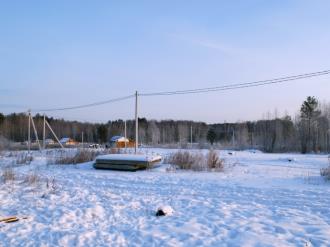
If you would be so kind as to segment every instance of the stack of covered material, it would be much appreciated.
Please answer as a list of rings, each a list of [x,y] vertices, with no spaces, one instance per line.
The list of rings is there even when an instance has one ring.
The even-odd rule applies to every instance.
[[[150,168],[156,163],[161,161],[161,156],[157,155],[150,155],[130,154],[108,154],[110,155],[105,155],[97,156],[94,164],[94,168],[99,169],[107,169],[127,171],[135,171]]]

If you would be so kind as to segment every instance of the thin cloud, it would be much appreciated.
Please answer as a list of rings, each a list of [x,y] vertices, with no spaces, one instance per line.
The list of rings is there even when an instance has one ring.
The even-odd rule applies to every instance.
[[[204,38],[189,37],[187,34],[187,36],[179,34],[170,34],[169,36],[178,40],[182,41],[195,45],[209,49],[217,50],[217,51],[228,54],[230,53],[234,53],[235,49],[234,49],[230,46],[222,42],[212,40]]]

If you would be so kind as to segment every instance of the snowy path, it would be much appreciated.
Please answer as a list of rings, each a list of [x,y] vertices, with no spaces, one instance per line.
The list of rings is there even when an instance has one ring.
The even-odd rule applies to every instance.
[[[313,246],[330,246],[330,184],[317,177],[320,167],[325,166],[327,162],[325,156],[307,156],[295,155],[296,161],[291,165],[284,161],[285,155],[250,154],[245,151],[232,157],[226,156],[228,162],[237,164],[225,173],[201,173],[187,172],[167,173],[160,170],[131,173],[93,170],[90,163],[78,167],[48,166],[38,166],[38,173],[50,177],[55,176],[57,189],[55,193],[48,193],[44,183],[37,188],[13,184],[0,185],[0,216],[11,215],[28,216],[28,219],[10,224],[0,224],[0,246],[304,246],[307,242]],[[172,216],[156,218],[153,214],[160,204],[170,204],[175,211]],[[30,168],[22,167],[21,171],[26,172]]]

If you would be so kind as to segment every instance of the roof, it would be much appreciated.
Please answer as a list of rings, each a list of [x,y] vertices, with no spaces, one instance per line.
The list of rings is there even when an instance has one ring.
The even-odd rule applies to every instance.
[[[61,141],[59,142],[64,143],[70,141],[70,138],[66,137],[63,138],[59,140]]]
[[[126,138],[122,136],[114,136],[109,140],[112,142],[129,142],[129,139]]]

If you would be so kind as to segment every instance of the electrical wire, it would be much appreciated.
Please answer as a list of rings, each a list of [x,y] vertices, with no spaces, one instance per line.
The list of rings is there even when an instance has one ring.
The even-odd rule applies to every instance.
[[[166,96],[170,95],[187,94],[202,93],[218,91],[232,90],[236,89],[261,86],[272,84],[281,83],[309,78],[314,77],[330,74],[330,70],[324,70],[326,71],[322,71],[316,72],[303,74],[278,78],[267,80],[243,83],[232,84],[228,84],[223,86],[219,86],[213,87],[203,88],[184,90],[159,92],[147,93],[139,93],[139,96]]]
[[[69,107],[58,108],[40,109],[35,109],[31,111],[38,112],[44,112],[61,111],[77,109],[85,108],[90,107],[102,105],[112,103],[129,99],[134,97],[136,95],[129,95],[127,96],[121,97],[107,100],[98,102],[96,102],[88,104],[81,105]]]
[[[321,76],[325,75],[330,74],[330,70],[326,70],[322,71],[315,72],[283,77],[266,80],[242,83],[229,84],[221,86],[210,87],[193,89],[184,90],[168,91],[157,92],[147,93],[138,93],[139,96],[164,96],[186,94],[205,93],[210,92],[231,90],[254,87],[262,86],[299,80],[309,78]],[[58,108],[38,109],[32,109],[33,112],[45,112],[62,111],[78,109],[97,106],[112,103],[129,99],[135,97],[135,94],[131,95],[115,98],[103,101],[80,105],[75,106]]]

